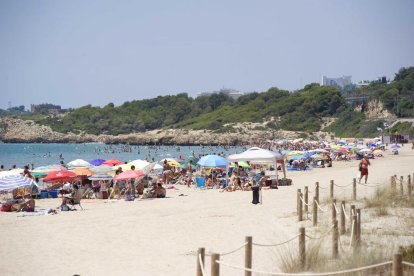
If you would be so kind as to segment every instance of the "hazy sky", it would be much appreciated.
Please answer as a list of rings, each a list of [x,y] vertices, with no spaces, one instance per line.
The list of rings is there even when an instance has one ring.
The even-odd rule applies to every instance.
[[[161,1],[79,0],[62,1],[22,0],[0,0],[0,108],[7,108],[10,101],[12,106],[45,103],[59,104],[63,107],[78,107],[88,104],[103,106],[111,101],[117,105],[127,101],[185,92],[194,97],[200,92],[218,90],[224,87],[245,91],[264,91],[273,86],[293,91],[311,82],[319,82],[322,74],[332,77],[351,75],[354,82],[364,79],[370,80],[385,75],[391,79],[400,67],[414,66],[414,1],[342,0],[313,1],[309,0],[262,1],[242,0]]]

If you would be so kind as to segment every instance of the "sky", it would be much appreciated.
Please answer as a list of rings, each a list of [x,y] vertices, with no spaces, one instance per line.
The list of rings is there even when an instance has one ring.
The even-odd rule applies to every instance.
[[[23,105],[29,108],[31,104],[52,103],[66,108],[86,105],[103,106],[109,103],[119,105],[127,101],[145,99],[166,95],[173,95],[184,92],[193,97],[202,92],[231,88],[244,92],[263,92],[272,87],[293,91],[313,82],[320,82],[321,76],[336,77],[351,75],[353,81],[372,80],[382,76],[392,79],[401,67],[414,66],[414,1],[408,0],[385,1],[381,0],[284,0],[203,0],[197,1],[173,0],[134,1],[118,0],[72,0],[68,1],[44,0],[1,0],[0,5],[0,108]]]

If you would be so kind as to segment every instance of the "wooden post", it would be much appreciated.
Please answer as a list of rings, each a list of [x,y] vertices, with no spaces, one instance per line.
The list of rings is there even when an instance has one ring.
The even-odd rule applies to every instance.
[[[298,211],[299,209],[298,216],[298,221],[303,221],[303,204],[301,198],[303,198],[303,194],[301,193],[299,193],[299,200],[298,204],[299,202]]]
[[[342,201],[341,205],[340,218],[340,234],[342,235],[346,233],[345,218],[346,217],[345,214],[345,201]]]
[[[396,189],[396,176],[391,176],[391,188],[394,193],[395,193]]]
[[[394,254],[393,261],[393,272],[392,276],[403,276],[402,258],[402,254]]]
[[[304,210],[307,214],[309,210],[308,209],[308,186],[305,186],[304,196],[304,200],[305,204],[304,205]]]
[[[411,179],[411,175],[408,175],[407,180],[407,188],[408,198],[411,199],[412,193]]]
[[[357,218],[357,222],[356,227],[357,225],[356,229],[357,227],[356,235],[357,233],[356,238],[356,245],[359,246],[360,246],[361,242],[361,209],[356,209]]]
[[[317,196],[313,197],[313,203],[312,207],[313,206],[312,210],[313,212],[313,226],[317,226],[317,217],[318,213],[317,206],[317,201],[316,197]]]
[[[356,214],[352,216],[352,220],[354,227],[352,228],[351,226],[352,232],[352,239],[351,244],[355,249],[356,245],[356,238],[357,232],[356,234],[357,228],[357,216]]]
[[[245,247],[245,268],[252,268],[252,237],[250,236],[246,236],[245,241],[247,243]],[[252,275],[251,271],[245,271],[245,276],[250,276]]]
[[[352,200],[354,200],[355,202],[356,198],[356,178],[353,178],[353,189]]]
[[[403,176],[400,176],[400,194],[402,197],[404,193],[403,190]]]
[[[330,199],[333,199],[334,195],[334,180],[330,180]]]
[[[220,272],[220,265],[216,261],[220,260],[220,254],[215,253],[211,255],[211,276],[219,276]]]
[[[197,259],[196,266],[196,275],[199,276],[205,276],[202,273],[202,269],[199,258],[199,255],[201,255],[201,258],[203,267],[204,269],[205,257],[205,248],[198,248],[196,261]]]
[[[299,204],[301,200],[300,199],[301,189],[297,189],[297,214],[299,214]]]
[[[350,210],[350,228],[352,227],[353,217],[355,214],[356,216],[355,209],[355,205],[351,205]]]
[[[302,269],[305,269],[306,261],[306,257],[305,234],[305,229],[306,228],[302,227],[298,230],[300,230],[299,243],[299,254],[300,264]]]
[[[332,200],[332,204],[331,208],[332,206],[331,212],[332,210],[332,223],[333,223],[337,220],[336,217],[337,219],[336,209],[335,204],[336,206],[336,199],[334,199]]]
[[[332,254],[333,258],[337,258],[338,256],[338,243],[339,235],[338,226],[338,222],[336,219],[334,222],[334,226],[332,240]]]
[[[315,196],[318,203],[319,203],[319,182],[316,182],[315,185],[316,185],[315,190]]]

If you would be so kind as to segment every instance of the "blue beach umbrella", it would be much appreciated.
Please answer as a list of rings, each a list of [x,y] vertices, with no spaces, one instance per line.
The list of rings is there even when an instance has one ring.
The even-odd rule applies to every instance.
[[[396,149],[400,148],[400,146],[396,144],[395,144],[391,146],[391,148]]]
[[[196,163],[199,165],[205,167],[226,167],[226,159],[220,156],[216,155],[208,155],[203,157]]]
[[[33,183],[34,183],[33,179],[20,175],[16,175],[12,174],[14,175],[8,175],[1,177],[0,178],[0,191],[12,190],[17,188],[29,186]]]
[[[106,161],[103,159],[93,159],[95,160],[91,160],[90,163],[91,164],[95,166],[99,166],[104,162]]]

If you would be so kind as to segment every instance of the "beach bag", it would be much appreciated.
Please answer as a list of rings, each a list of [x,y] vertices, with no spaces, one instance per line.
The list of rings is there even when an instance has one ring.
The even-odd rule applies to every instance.
[[[70,211],[71,210],[69,206],[67,205],[61,205],[60,207],[61,211]]]

